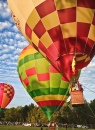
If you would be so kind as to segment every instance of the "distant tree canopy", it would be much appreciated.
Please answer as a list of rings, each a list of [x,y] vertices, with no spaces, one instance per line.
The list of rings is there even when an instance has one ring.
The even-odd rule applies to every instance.
[[[63,123],[73,124],[71,123],[78,124],[94,124],[95,122],[95,98],[94,100],[89,103],[87,102],[86,101],[85,105],[78,107],[72,107],[72,104],[71,106],[70,102],[65,103],[65,105],[59,110],[61,111],[56,111],[53,115],[51,120],[57,122],[65,124]],[[4,121],[19,122],[30,122],[34,124],[39,123],[47,123],[48,121],[47,117],[45,115],[41,109],[40,107],[34,106],[34,104],[33,104],[28,105],[30,106],[26,105],[24,107],[18,106],[17,108],[3,109],[5,110],[0,113],[0,121]]]

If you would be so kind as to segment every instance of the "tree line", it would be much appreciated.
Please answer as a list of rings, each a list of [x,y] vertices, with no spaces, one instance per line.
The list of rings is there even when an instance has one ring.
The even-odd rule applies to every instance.
[[[66,124],[64,123],[73,124],[95,124],[95,99],[93,100],[89,103],[86,101],[85,101],[86,103],[82,106],[76,107],[72,107],[71,103],[70,102],[66,102],[62,107],[60,110],[61,111],[56,111],[53,115],[51,120],[59,123]],[[35,104],[31,104],[29,105],[25,105],[24,107],[20,106],[16,107],[17,108],[11,107],[13,108],[8,108],[4,109],[1,113],[0,111],[0,121],[4,121],[17,122],[30,122],[34,124],[39,123],[45,123],[49,122],[47,118],[43,112],[40,107],[33,105]]]

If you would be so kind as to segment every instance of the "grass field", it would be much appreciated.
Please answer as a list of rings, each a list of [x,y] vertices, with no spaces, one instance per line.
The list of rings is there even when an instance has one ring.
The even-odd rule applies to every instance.
[[[41,128],[40,127],[36,127],[22,126],[9,126],[11,125],[8,126],[0,125],[0,130],[41,130]],[[89,129],[76,128],[68,128],[67,130],[88,130]],[[60,128],[57,130],[66,130],[65,128]],[[44,126],[43,130],[47,130],[46,126],[45,128]],[[91,130],[90,128],[89,130]],[[93,130],[94,130],[94,129],[93,128]]]

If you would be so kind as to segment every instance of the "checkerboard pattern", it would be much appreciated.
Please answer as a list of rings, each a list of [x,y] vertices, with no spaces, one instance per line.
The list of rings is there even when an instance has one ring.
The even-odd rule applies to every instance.
[[[29,42],[29,43],[33,44],[35,48],[55,66],[59,71],[60,72],[62,71],[69,80],[71,79],[72,75],[70,76],[72,72],[72,70],[71,66],[74,56],[75,58],[76,63],[75,67],[76,71],[79,69],[81,69],[89,64],[95,53],[95,0],[43,0],[30,0],[26,1],[20,0],[8,0],[9,6],[11,10],[11,12],[13,12],[16,17],[15,21],[19,21],[19,26],[20,30]],[[66,69],[70,71],[65,73]],[[67,68],[63,66],[67,66],[69,68]],[[68,63],[67,61],[66,59],[68,59]],[[65,62],[64,64],[64,60],[66,60]]]
[[[59,57],[63,55],[70,54],[75,54],[79,56],[80,53],[82,55],[87,54],[89,58],[87,59],[89,60],[93,57],[95,50],[95,44],[94,46],[95,40],[95,1],[93,0],[74,0],[73,2],[70,0],[66,1],[68,0],[61,1],[63,0],[47,0],[45,1],[39,5],[35,6],[35,7],[29,16],[26,22],[26,24],[25,31],[28,38],[29,39],[32,41],[30,42],[34,44],[38,47],[39,51],[43,51],[45,57],[47,57],[52,61],[52,59],[54,60],[53,63]],[[49,56],[48,55],[48,53],[50,53]]]
[[[14,95],[14,89],[11,85],[4,83],[0,83],[0,108],[4,108],[9,104],[12,99]]]
[[[59,109],[66,101],[69,96],[69,84],[70,84],[61,73],[60,73],[37,51],[31,46],[31,44],[24,48],[19,57],[18,62],[18,73],[21,81],[27,91],[33,99],[43,110],[47,116],[48,117],[50,118],[52,114],[53,114],[55,110],[59,110]],[[49,111],[51,113],[48,115]]]

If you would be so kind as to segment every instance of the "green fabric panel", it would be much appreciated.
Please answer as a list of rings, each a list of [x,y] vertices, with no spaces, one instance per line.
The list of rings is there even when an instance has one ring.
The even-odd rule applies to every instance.
[[[29,68],[34,68],[35,66],[35,61],[36,60],[30,61],[24,64],[19,68],[22,69],[23,72],[22,66],[24,69],[24,70],[31,69]]]
[[[33,90],[38,89],[38,84],[37,79],[38,81],[37,75],[32,75],[34,76],[29,76],[28,79],[30,83],[27,87],[27,91],[29,92]]]
[[[36,52],[35,54],[34,52],[34,58],[36,59],[40,59],[44,57],[38,52]],[[32,55],[33,55],[33,54],[32,53]]]
[[[49,73],[49,62],[44,58],[40,59],[35,60],[35,64],[36,68],[38,74],[47,73]]]
[[[34,60],[34,58],[33,54],[32,54],[25,56],[23,60],[22,58],[19,62],[19,67],[28,62]]]
[[[22,79],[24,80],[27,76],[25,72],[26,71],[23,72],[22,70],[25,70],[24,66],[21,70],[19,67],[19,71],[18,72]]]
[[[33,54],[31,54],[24,57],[24,63],[26,63],[30,61],[34,60],[34,58]]]
[[[61,81],[60,87],[63,88],[68,88],[70,83],[62,80]]]
[[[45,88],[41,89],[34,90],[28,93],[31,95],[32,95],[33,99],[35,95],[33,95],[35,92],[36,96],[49,95],[50,94],[50,90],[47,88],[43,89]]]
[[[61,95],[67,95],[67,93],[68,89],[64,88],[63,90],[63,88],[59,88],[58,93]]]
[[[28,78],[30,82],[30,91],[33,90],[34,90],[38,89],[43,88],[41,89],[46,88],[48,87],[48,89],[50,85],[50,81],[49,80],[45,81],[38,81],[38,79],[37,75],[35,75],[28,77]]]
[[[49,111],[47,112],[52,111],[54,114],[55,110],[58,110],[62,107],[60,106],[43,106],[45,107],[41,107],[43,111]]]
[[[34,92],[36,95],[36,96],[49,95],[50,94],[55,95],[59,94],[60,95],[64,95],[68,96],[69,94],[68,95],[68,90],[66,89],[59,88],[61,89],[55,88],[41,88],[43,89],[39,89],[31,91],[28,93],[34,98],[35,97]]]
[[[70,96],[69,88],[66,93],[67,96]]]
[[[60,87],[61,79],[62,75],[59,73],[50,73],[50,87],[55,88],[55,87],[58,88]]]
[[[56,110],[57,111],[62,107],[56,106],[48,106],[46,107],[41,107],[41,108],[44,112],[44,113],[50,122],[52,116]]]

